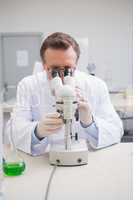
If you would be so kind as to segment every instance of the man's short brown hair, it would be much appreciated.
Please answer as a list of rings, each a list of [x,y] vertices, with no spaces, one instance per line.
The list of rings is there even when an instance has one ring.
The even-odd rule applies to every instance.
[[[78,61],[80,54],[80,49],[78,44],[74,38],[69,35],[65,33],[60,32],[56,32],[52,34],[47,37],[42,44],[41,48],[40,49],[40,55],[43,62],[45,62],[44,55],[45,55],[45,51],[49,48],[56,49],[61,49],[66,50],[71,46],[74,50],[76,53],[77,57],[77,61]]]

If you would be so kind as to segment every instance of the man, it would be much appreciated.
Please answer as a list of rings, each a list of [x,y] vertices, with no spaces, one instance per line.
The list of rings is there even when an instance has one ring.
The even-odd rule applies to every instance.
[[[33,155],[39,155],[47,151],[50,144],[62,142],[64,134],[64,125],[62,120],[54,107],[55,103],[55,97],[51,94],[50,83],[52,70],[56,68],[60,73],[63,81],[63,70],[66,68],[70,68],[76,83],[75,92],[76,90],[79,113],[79,121],[74,127],[79,131],[80,137],[86,139],[92,147],[96,149],[108,146],[119,142],[123,133],[122,123],[114,109],[111,103],[106,85],[103,81],[98,78],[86,74],[77,70],[76,67],[80,54],[79,44],[68,34],[57,32],[47,37],[41,46],[40,53],[44,70],[43,72],[25,78],[19,83],[17,93],[17,104],[13,116],[13,131],[16,147],[24,151]]]

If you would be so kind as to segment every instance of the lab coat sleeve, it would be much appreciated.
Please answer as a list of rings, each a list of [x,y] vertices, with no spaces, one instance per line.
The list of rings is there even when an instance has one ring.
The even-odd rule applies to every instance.
[[[13,112],[13,129],[13,137],[16,148],[30,154],[32,154],[32,150],[31,146],[32,142],[32,134],[34,131],[38,123],[38,121],[34,121],[32,114],[32,110],[31,105],[32,105],[31,98],[32,93],[31,91],[32,85],[30,85],[30,82],[27,82],[28,80],[24,78],[18,85],[17,92],[17,102]],[[10,134],[10,120],[7,124],[6,129],[6,138],[9,138]],[[45,149],[44,150],[45,152]]]
[[[32,133],[31,146],[31,152],[33,156],[40,155],[44,153],[46,148],[48,144],[48,139],[46,136],[44,139],[40,140],[36,137],[35,132],[35,131],[34,129]]]
[[[92,131],[94,130],[89,127],[84,129],[86,131],[90,145],[95,149],[97,149],[109,146],[116,143],[119,143],[123,134],[123,126],[121,121],[112,104],[110,100],[109,93],[106,85],[102,80],[98,86],[97,85],[98,89],[97,104],[97,108],[95,112],[92,111],[94,121],[97,129],[97,134],[98,132],[97,138],[94,138],[95,130],[93,135]]]
[[[88,126],[84,125],[81,121],[80,123],[83,129],[84,128],[86,132],[86,139],[87,139],[92,142],[96,147],[98,143],[98,128],[96,126],[95,122],[93,121],[94,122],[90,125]]]

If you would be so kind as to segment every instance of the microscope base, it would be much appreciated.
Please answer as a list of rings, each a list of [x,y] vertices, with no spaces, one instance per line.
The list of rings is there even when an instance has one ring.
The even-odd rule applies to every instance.
[[[54,165],[63,166],[78,166],[88,164],[88,148],[85,140],[80,140],[78,141],[72,142],[71,147],[71,149],[67,150],[65,149],[63,144],[53,145],[51,149],[50,148],[49,157],[50,164]]]

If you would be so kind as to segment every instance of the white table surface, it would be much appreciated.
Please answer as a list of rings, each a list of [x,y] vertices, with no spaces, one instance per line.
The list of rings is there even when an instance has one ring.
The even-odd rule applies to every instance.
[[[93,152],[88,152],[88,165],[77,167],[58,167],[53,178],[52,184],[50,189],[49,200],[113,200],[133,200],[133,143],[121,143],[104,149]],[[32,157],[23,153],[21,154],[26,162],[27,168],[25,172],[22,176],[16,177],[6,177],[5,182],[7,198],[10,200],[43,200],[47,184],[51,171],[54,168],[48,164],[48,155],[37,157]]]

